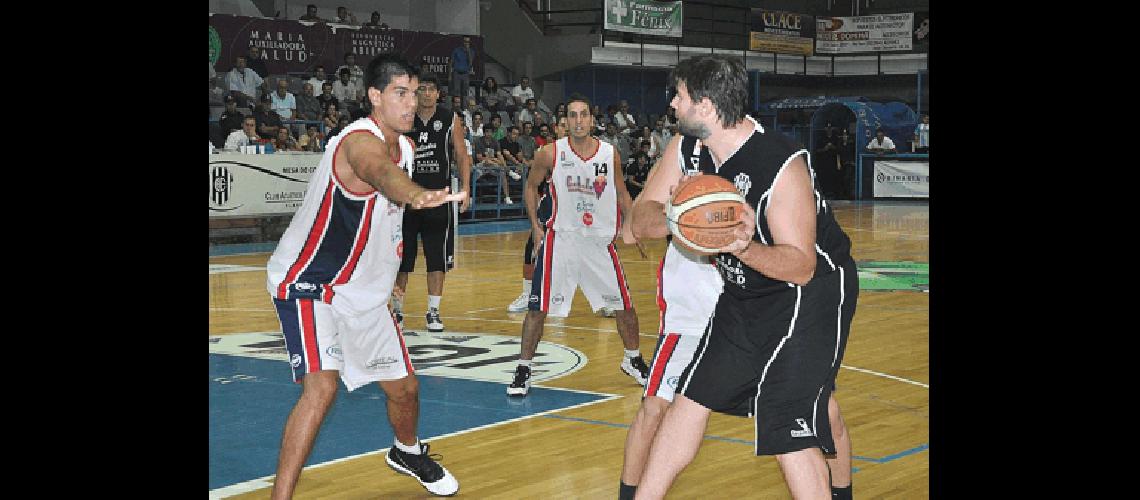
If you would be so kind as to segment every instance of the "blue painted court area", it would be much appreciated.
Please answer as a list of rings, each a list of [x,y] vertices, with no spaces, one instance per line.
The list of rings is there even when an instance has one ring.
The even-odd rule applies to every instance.
[[[301,392],[301,386],[292,382],[290,367],[285,362],[210,353],[209,489],[214,489],[274,474],[281,435],[287,416]],[[536,388],[524,399],[506,397],[503,383],[495,383],[419,375],[420,393],[419,438],[425,440],[477,427],[599,400],[606,396],[549,388]],[[337,399],[325,420],[306,466],[391,447],[394,437],[386,417],[386,397],[375,383],[348,393],[341,384]],[[446,456],[447,448],[433,450]]]

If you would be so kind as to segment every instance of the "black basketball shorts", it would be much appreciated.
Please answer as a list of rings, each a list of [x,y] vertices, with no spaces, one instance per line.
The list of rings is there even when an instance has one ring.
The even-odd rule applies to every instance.
[[[402,223],[403,241],[403,256],[399,272],[413,272],[417,253],[417,237],[422,238],[427,272],[450,271],[454,265],[455,223],[450,202],[437,207],[417,210],[409,208],[405,210]]]
[[[756,455],[778,455],[818,446],[827,455],[835,452],[828,416],[828,402],[843,355],[858,296],[858,279],[854,262],[849,260],[833,271],[816,277],[805,286],[798,286],[760,298],[738,299],[726,292],[722,294],[694,359],[682,373],[677,392],[714,411],[736,415],[743,408],[750,408],[756,419]]]

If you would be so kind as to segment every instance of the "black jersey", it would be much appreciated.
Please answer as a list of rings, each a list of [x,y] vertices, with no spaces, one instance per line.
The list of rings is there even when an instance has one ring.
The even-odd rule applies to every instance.
[[[441,189],[450,186],[450,164],[452,153],[452,129],[455,113],[447,108],[437,106],[435,114],[425,123],[417,113],[414,119],[414,129],[406,134],[417,145],[412,180],[428,189]]]
[[[810,158],[806,150],[797,146],[777,131],[767,131],[750,117],[746,117],[755,126],[755,132],[717,169],[707,148],[695,137],[683,136],[680,147],[680,161],[683,169],[690,172],[699,169],[702,173],[718,175],[733,182],[757,214],[755,241],[767,245],[774,244],[766,215],[774,183],[778,175],[793,158],[801,154],[805,155],[810,170]],[[850,240],[837,223],[827,203],[820,194],[814,172],[811,172],[817,212],[815,245],[817,264],[813,278],[832,272],[849,259]],[[717,256],[716,262],[725,283],[725,292],[740,298],[757,297],[789,288],[791,283],[770,278],[744,264],[732,254],[722,253]]]

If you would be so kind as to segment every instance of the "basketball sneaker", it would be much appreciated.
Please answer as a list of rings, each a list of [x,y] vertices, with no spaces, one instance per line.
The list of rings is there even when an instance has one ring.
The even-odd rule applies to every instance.
[[[393,314],[396,320],[398,326],[401,331],[405,330],[404,329],[404,316],[401,309],[393,309]]]
[[[616,316],[616,313],[614,309],[607,307],[603,307],[597,312],[604,317],[612,318]]]
[[[450,472],[435,461],[439,456],[429,456],[429,445],[421,442],[421,453],[418,455],[404,452],[394,445],[390,449],[386,457],[386,461],[389,466],[398,472],[412,476],[418,480],[429,492],[439,496],[450,496],[455,494],[459,488],[458,482]]]
[[[508,312],[523,312],[527,311],[528,307],[530,294],[529,291],[524,291],[507,307]]]
[[[503,203],[507,205],[511,205],[514,204],[513,200],[508,196],[507,196],[503,198]]]
[[[507,394],[510,396],[526,396],[529,390],[531,384],[530,381],[531,372],[530,367],[518,365],[515,372],[514,379],[507,389]]]
[[[426,326],[429,332],[444,332],[444,326],[441,320],[438,308],[429,308],[429,309],[425,316],[427,325]]]
[[[507,174],[511,177],[510,178],[517,181],[521,179],[521,175],[513,170],[509,170]]]
[[[625,357],[620,365],[620,369],[625,373],[632,377],[637,381],[639,385],[645,386],[649,373],[649,369],[645,363],[641,355],[631,358]]]

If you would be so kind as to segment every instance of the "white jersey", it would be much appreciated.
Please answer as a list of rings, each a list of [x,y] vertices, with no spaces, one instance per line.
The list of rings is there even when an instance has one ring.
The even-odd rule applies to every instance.
[[[302,204],[295,214],[267,265],[269,294],[282,301],[297,298],[317,299],[349,312],[365,312],[384,305],[388,299],[403,253],[402,228],[403,205],[394,204],[376,190],[360,193],[349,191],[335,175],[333,161],[342,140],[351,133],[369,133],[385,139],[378,125],[371,117],[364,117],[348,125],[341,133],[329,140],[325,153],[311,178]],[[406,136],[398,135],[393,139],[399,141],[400,157],[393,160],[411,176],[415,147]]]
[[[709,319],[712,315],[719,296],[723,289],[723,282],[719,272],[707,256],[703,256],[692,253],[679,246],[674,242],[670,242],[659,268],[658,275],[658,306],[660,314],[659,334],[702,335]]]
[[[559,231],[577,232],[583,235],[613,237],[618,234],[621,218],[615,182],[625,182],[620,178],[615,178],[613,162],[614,157],[613,146],[603,141],[594,140],[598,145],[595,151],[575,151],[570,145],[570,137],[565,137],[554,142],[554,161],[550,183],[553,212],[545,227]]]

